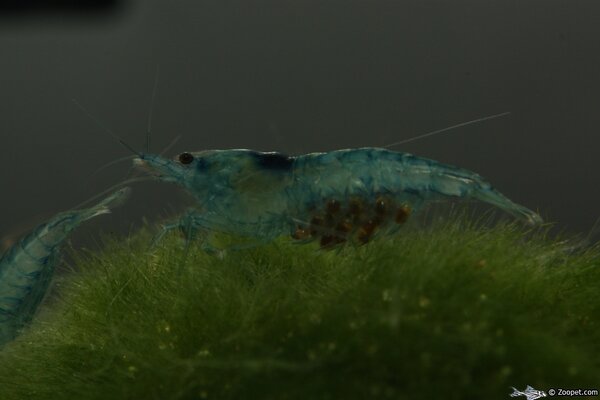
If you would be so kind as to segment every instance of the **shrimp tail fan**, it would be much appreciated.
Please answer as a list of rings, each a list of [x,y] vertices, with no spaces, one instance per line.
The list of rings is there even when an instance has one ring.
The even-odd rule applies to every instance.
[[[543,223],[543,220],[539,214],[521,205],[515,203],[503,195],[499,192],[492,188],[486,188],[477,191],[472,195],[477,199],[484,202],[498,207],[517,218],[524,220],[530,225],[538,225]]]
[[[131,189],[129,187],[125,187],[112,194],[93,207],[81,211],[83,220],[89,219],[99,215],[110,213],[112,209],[121,205],[127,200],[131,193]]]

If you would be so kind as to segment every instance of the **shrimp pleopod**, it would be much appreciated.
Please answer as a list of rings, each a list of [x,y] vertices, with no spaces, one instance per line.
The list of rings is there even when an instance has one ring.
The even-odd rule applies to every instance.
[[[541,223],[542,219],[538,214],[509,200],[476,173],[428,159],[380,148],[358,148],[294,156],[273,152],[260,152],[246,149],[212,150],[180,154],[174,161],[155,155],[139,153],[134,162],[159,179],[180,184],[198,200],[198,207],[165,229],[181,228],[185,230],[217,231],[253,237],[264,242],[286,234],[299,241],[318,240],[323,248],[350,241],[360,244],[367,243],[375,234],[393,231],[405,222],[428,201],[452,198],[472,198],[491,204],[531,224]]]
[[[85,221],[102,214],[110,213],[110,209],[122,203],[129,196],[130,188],[122,188],[91,208],[69,211],[61,213],[39,226],[12,246],[0,260],[0,346],[16,337],[20,331],[30,322],[47,292],[58,260],[60,247],[69,236],[72,231]]]

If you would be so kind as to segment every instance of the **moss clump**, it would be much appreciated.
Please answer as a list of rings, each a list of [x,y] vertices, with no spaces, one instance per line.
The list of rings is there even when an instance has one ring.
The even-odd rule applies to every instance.
[[[148,252],[149,234],[142,232],[128,241],[109,243],[101,255],[78,255],[77,271],[56,283],[59,300],[50,304],[27,332],[0,352],[0,399],[223,399],[234,398],[271,399],[318,399],[367,398],[424,399],[507,398],[512,385],[522,390],[528,383],[537,389],[595,387],[600,376],[600,263],[597,249],[569,253],[566,245],[506,223],[489,228],[470,224],[459,218],[424,229],[409,229],[392,238],[382,238],[364,247],[324,252],[311,245],[294,245],[282,240],[260,248],[231,252],[222,260],[191,248],[183,266],[182,243],[177,236],[168,237],[154,252]]]

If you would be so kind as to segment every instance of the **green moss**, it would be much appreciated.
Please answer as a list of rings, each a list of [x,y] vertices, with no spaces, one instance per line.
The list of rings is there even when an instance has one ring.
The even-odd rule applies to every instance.
[[[324,252],[311,245],[294,245],[284,240],[262,247],[228,253],[222,260],[191,248],[183,266],[182,242],[176,235],[169,237],[154,252],[148,252],[149,234],[143,232],[126,241],[108,243],[102,255],[77,255],[77,271],[56,283],[59,299],[51,304],[24,335],[0,352],[0,399],[201,399],[205,398],[314,399],[372,398],[429,399],[507,399],[512,385],[522,390],[527,384],[544,391],[552,387],[595,387],[600,376],[600,273],[599,250],[568,251],[567,245],[511,225],[475,226],[456,219],[424,229],[410,229],[392,238],[383,238],[363,247]]]

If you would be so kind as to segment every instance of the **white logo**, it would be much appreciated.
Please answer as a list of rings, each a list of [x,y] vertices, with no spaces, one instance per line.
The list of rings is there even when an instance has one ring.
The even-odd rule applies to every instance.
[[[511,397],[524,396],[525,396],[527,400],[533,400],[538,399],[542,397],[546,397],[547,396],[545,392],[543,391],[537,390],[528,385],[523,391],[520,391],[513,387],[512,386],[513,391],[510,395]]]

